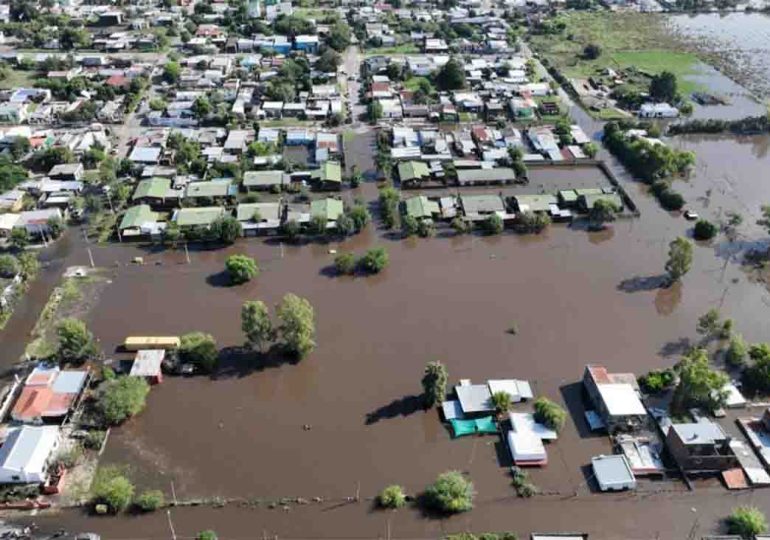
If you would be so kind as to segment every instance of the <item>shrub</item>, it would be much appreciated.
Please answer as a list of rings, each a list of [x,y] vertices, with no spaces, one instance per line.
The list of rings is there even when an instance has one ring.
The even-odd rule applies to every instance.
[[[541,233],[551,222],[549,216],[543,213],[523,212],[517,218],[515,225],[516,231],[520,233]]]
[[[369,273],[375,274],[380,272],[387,267],[389,260],[388,252],[382,246],[377,248],[373,248],[367,251],[359,261],[360,268]]]
[[[405,237],[411,237],[417,235],[418,231],[419,223],[415,217],[410,215],[406,215],[401,221],[402,232]]]
[[[513,473],[512,484],[516,491],[519,497],[527,498],[531,497],[537,493],[537,489],[535,485],[530,482],[527,472],[521,469],[516,468]]]
[[[353,220],[355,232],[359,232],[364,229],[371,219],[369,212],[363,204],[357,204],[350,208],[348,213],[349,217]]]
[[[444,513],[455,513],[464,512],[472,509],[475,493],[473,484],[458,471],[450,471],[440,474],[437,479],[432,485],[428,487],[425,493],[425,502],[430,509]]]
[[[501,234],[503,232],[504,224],[502,219],[499,215],[495,214],[490,214],[482,223],[483,230],[486,234],[493,235]]]
[[[459,216],[454,218],[451,222],[451,226],[453,230],[454,230],[456,234],[465,234],[469,232],[471,228],[469,224]]]
[[[7,278],[12,278],[16,276],[20,271],[20,266],[17,260],[14,256],[8,254],[0,255],[0,277]]]
[[[300,226],[298,222],[292,219],[290,219],[281,225],[281,232],[286,236],[288,240],[293,241],[299,237],[300,233]]]
[[[106,505],[109,513],[117,513],[124,510],[130,505],[134,492],[134,486],[126,476],[116,467],[105,467],[99,469],[92,484],[91,491],[91,500],[93,505]]]
[[[141,511],[148,512],[154,511],[163,506],[164,502],[164,496],[162,492],[158,490],[148,490],[140,494],[135,500],[135,504]]]
[[[552,401],[544,397],[539,397],[534,403],[535,414],[534,415],[536,420],[541,423],[558,432],[562,429],[566,420],[566,413],[564,409]]]
[[[248,282],[259,274],[259,269],[256,262],[253,258],[240,254],[235,254],[228,257],[225,262],[225,268],[232,284],[240,284]]]
[[[91,450],[100,450],[104,441],[106,434],[104,431],[98,430],[94,430],[88,432],[83,442],[84,447]]]
[[[356,260],[354,254],[349,252],[344,252],[337,255],[334,260],[335,269],[339,274],[350,275],[355,272],[356,264]]]
[[[58,355],[62,361],[67,362],[81,363],[90,357],[96,354],[97,351],[92,334],[88,330],[83,322],[79,320],[71,318],[65,318],[57,325],[58,349]]]
[[[347,214],[342,214],[337,218],[336,223],[336,227],[335,231],[338,236],[345,237],[349,236],[355,232],[355,224],[352,218]]]
[[[703,241],[712,239],[717,233],[718,229],[716,225],[704,219],[699,219],[694,226],[694,230],[693,234],[695,239]]]
[[[406,497],[402,487],[398,485],[391,485],[382,490],[378,496],[377,500],[379,505],[384,508],[395,509],[403,507],[406,503]]]
[[[417,233],[421,238],[426,238],[433,237],[436,233],[434,224],[432,220],[425,219],[418,222]]]
[[[510,409],[512,404],[512,400],[511,396],[508,392],[502,391],[498,391],[491,395],[492,402],[495,408],[498,413],[505,413]]]
[[[736,534],[746,539],[751,539],[767,530],[767,524],[765,516],[758,508],[750,506],[742,506],[734,509],[733,513],[727,518],[728,532],[731,534]]]
[[[199,532],[196,536],[196,540],[218,540],[218,538],[216,534],[213,530],[206,530]]]
[[[192,332],[182,336],[180,342],[179,355],[181,360],[195,365],[202,370],[206,372],[213,372],[216,368],[218,360],[218,352],[215,340],[211,335],[200,332]]]
[[[308,229],[312,235],[322,236],[325,235],[327,231],[327,225],[328,221],[325,215],[317,214],[312,216],[309,224]]]
[[[675,377],[674,373],[670,368],[665,370],[653,370],[646,375],[639,378],[639,383],[644,391],[650,394],[656,394],[673,385],[675,381]]]
[[[727,350],[725,354],[725,360],[728,365],[735,367],[743,366],[746,362],[747,350],[747,346],[742,336],[740,335],[734,335],[731,339]]]
[[[144,378],[124,376],[104,383],[100,389],[97,407],[107,425],[116,425],[141,412],[145,408],[146,398],[150,389]]]

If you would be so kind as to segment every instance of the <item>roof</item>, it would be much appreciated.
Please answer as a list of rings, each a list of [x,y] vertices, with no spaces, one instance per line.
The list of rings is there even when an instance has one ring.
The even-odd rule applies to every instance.
[[[165,350],[161,349],[148,349],[138,351],[136,355],[129,374],[130,376],[139,377],[155,377],[161,373],[161,364],[165,356]]]
[[[555,440],[559,437],[556,431],[536,421],[533,413],[519,413],[509,412],[509,420],[514,431],[519,433],[528,432],[536,436],[542,440]]]
[[[633,386],[629,384],[598,384],[597,386],[600,394],[606,406],[610,416],[646,416],[646,410]]]
[[[208,225],[225,214],[225,209],[221,207],[199,207],[195,208],[182,208],[175,213],[173,220],[180,226],[185,226]]]
[[[425,196],[421,195],[419,196],[411,197],[405,201],[406,214],[418,219],[425,218],[430,218],[434,214],[439,214],[440,210],[438,202],[430,200]]]
[[[280,185],[284,184],[284,180],[285,176],[283,171],[279,170],[268,170],[264,171],[248,171],[244,173],[243,181],[243,185],[248,187],[253,186],[265,186]]]
[[[547,459],[547,454],[542,441],[539,437],[530,432],[521,432],[509,431],[507,435],[507,439],[511,453],[515,463],[526,461],[542,461]]]
[[[707,420],[695,423],[673,424],[670,429],[674,431],[685,445],[715,444],[724,441],[727,437],[721,427],[717,424]]]
[[[187,185],[185,196],[188,197],[221,197],[229,195],[232,182],[229,180],[211,180],[213,181],[199,182],[192,182]]]
[[[451,400],[442,402],[442,409],[444,416],[445,420],[459,419],[464,417],[460,402],[456,400]]]
[[[152,211],[149,205],[143,204],[145,205],[137,205],[130,208],[124,214],[119,227],[120,230],[131,228],[140,228],[143,224],[157,221],[158,215],[157,213]]]
[[[320,181],[340,183],[342,182],[342,171],[340,163],[331,161],[326,161],[315,175]]]
[[[236,216],[239,221],[248,221],[253,219],[256,212],[259,212],[261,220],[280,220],[280,203],[276,202],[266,202],[264,203],[243,203],[238,205],[236,211]]]
[[[333,221],[343,214],[344,210],[343,202],[341,200],[330,198],[312,201],[310,205],[310,212],[311,216],[322,215],[329,221]]]
[[[58,164],[52,167],[48,174],[50,177],[65,176],[71,176],[77,174],[83,170],[83,165],[80,163],[65,163],[63,164]]]
[[[635,482],[635,477],[624,455],[603,455],[592,458],[592,466],[594,473],[600,485],[605,486],[621,485]]]
[[[488,380],[488,385],[491,393],[494,394],[501,391],[509,394],[514,401],[519,401],[523,399],[529,399],[533,398],[533,394],[532,389],[528,381],[512,379],[508,379],[504,380]]]
[[[428,166],[425,162],[417,161],[405,161],[398,164],[398,172],[400,180],[403,182],[411,180],[420,179],[431,176]]]
[[[59,433],[59,428],[55,426],[42,426],[38,427],[28,426],[14,429],[0,448],[0,468],[11,471],[22,471],[28,473],[43,473],[45,469],[47,460],[57,444]]]
[[[466,214],[471,214],[499,212],[503,212],[505,209],[502,198],[498,195],[461,195],[460,199],[463,209]]]
[[[83,370],[64,370],[59,372],[55,380],[54,380],[52,388],[55,393],[74,394],[79,394],[83,388],[85,384],[88,372]]]
[[[135,146],[128,158],[130,161],[146,163],[157,163],[160,157],[161,152],[161,148],[157,147],[149,147]]]
[[[132,197],[133,200],[144,198],[152,198],[161,199],[165,198],[171,187],[171,179],[158,177],[140,181]]]
[[[456,393],[462,407],[464,413],[487,412],[494,409],[491,399],[491,394],[486,383],[479,385],[459,385],[455,387]]]
[[[597,194],[584,194],[579,196],[579,203],[588,209],[592,209],[596,202],[600,200],[605,200],[613,203],[616,207],[623,208],[622,198],[616,193],[611,194],[599,193]]]

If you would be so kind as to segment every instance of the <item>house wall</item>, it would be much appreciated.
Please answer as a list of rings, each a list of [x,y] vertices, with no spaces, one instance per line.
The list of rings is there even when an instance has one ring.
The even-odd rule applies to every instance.
[[[686,471],[722,471],[739,466],[738,459],[730,451],[726,444],[722,446],[708,445],[685,445],[673,429],[670,429],[666,439],[668,449],[672,456],[681,468]]]

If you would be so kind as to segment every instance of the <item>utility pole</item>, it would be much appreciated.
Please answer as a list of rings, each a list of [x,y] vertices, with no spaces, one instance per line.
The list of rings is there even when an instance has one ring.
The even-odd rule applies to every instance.
[[[88,252],[91,268],[95,268],[95,264],[94,261],[90,247],[87,247],[87,254]]]
[[[168,523],[171,531],[172,539],[173,540],[177,540],[177,539],[173,525],[171,518],[171,514],[169,509],[167,509],[167,513]]]
[[[186,241],[184,245],[185,251],[185,253],[187,264],[190,264],[191,261],[190,260],[188,248],[187,243]]]

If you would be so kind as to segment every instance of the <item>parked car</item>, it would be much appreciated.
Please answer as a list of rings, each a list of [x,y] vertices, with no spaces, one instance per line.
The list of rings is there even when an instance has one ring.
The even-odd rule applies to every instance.
[[[685,219],[690,220],[690,221],[697,220],[699,217],[698,213],[692,210],[685,210],[684,215]]]

